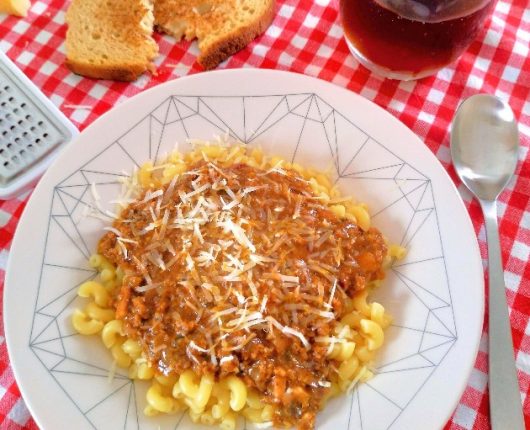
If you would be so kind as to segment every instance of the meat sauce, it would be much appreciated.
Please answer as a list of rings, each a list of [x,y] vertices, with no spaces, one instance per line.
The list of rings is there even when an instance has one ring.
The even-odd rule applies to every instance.
[[[302,430],[313,428],[316,414],[328,389],[319,382],[331,380],[332,361],[326,357],[328,345],[315,342],[316,337],[330,335],[343,313],[346,298],[365,288],[368,282],[383,278],[382,263],[387,251],[383,236],[374,227],[364,232],[348,219],[339,219],[315,194],[308,183],[294,170],[265,172],[245,164],[225,165],[201,162],[171,184],[164,186],[156,199],[154,190],[148,190],[134,203],[125,208],[113,225],[127,241],[123,242],[115,232],[108,232],[99,242],[99,252],[125,271],[123,285],[114,300],[117,318],[124,321],[126,334],[140,343],[147,360],[163,375],[177,375],[190,368],[198,374],[213,373],[218,379],[233,373],[262,394],[265,402],[275,406],[274,424],[278,426],[295,426]],[[149,230],[161,218],[163,226]]]

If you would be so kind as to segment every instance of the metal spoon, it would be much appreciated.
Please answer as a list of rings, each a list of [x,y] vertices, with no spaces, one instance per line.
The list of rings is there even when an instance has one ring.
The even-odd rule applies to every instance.
[[[515,365],[514,354],[504,283],[497,219],[496,199],[513,176],[516,166],[519,141],[517,124],[510,106],[496,97],[483,94],[473,96],[464,101],[458,109],[453,123],[451,137],[451,154],[456,171],[463,182],[478,199],[484,215],[488,245],[489,282],[489,379],[491,424],[493,430],[525,430],[520,394]]]

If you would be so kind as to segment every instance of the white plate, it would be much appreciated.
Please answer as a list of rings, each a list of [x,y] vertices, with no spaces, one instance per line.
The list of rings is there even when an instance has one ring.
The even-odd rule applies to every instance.
[[[319,80],[285,72],[254,70],[233,70],[195,75],[169,82],[136,96],[94,122],[59,157],[41,181],[28,204],[15,235],[8,266],[4,302],[5,329],[9,351],[17,382],[35,419],[43,429],[75,428],[80,429],[200,429],[181,415],[152,419],[143,418],[145,386],[118,375],[110,385],[106,379],[111,359],[97,338],[76,336],[70,323],[70,314],[77,303],[76,286],[95,275],[86,262],[103,230],[101,221],[82,217],[84,206],[93,202],[89,184],[96,183],[104,203],[118,192],[117,177],[149,158],[159,159],[178,142],[181,150],[187,150],[186,137],[208,138],[227,132],[248,144],[260,144],[268,153],[279,154],[308,166],[332,170],[344,192],[353,194],[370,205],[374,223],[394,242],[404,244],[409,251],[406,260],[393,267],[384,286],[377,293],[378,298],[394,317],[394,324],[387,332],[387,341],[377,363],[377,376],[347,397],[336,399],[318,416],[317,429],[440,429],[452,413],[466,384],[476,355],[483,321],[483,276],[477,242],[468,215],[452,182],[434,156],[413,133],[384,110],[357,95]]]

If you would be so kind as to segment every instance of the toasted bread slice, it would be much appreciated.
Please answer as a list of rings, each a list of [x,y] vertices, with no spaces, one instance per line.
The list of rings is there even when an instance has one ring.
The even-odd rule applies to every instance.
[[[231,55],[247,46],[252,40],[265,31],[270,24],[274,16],[275,0],[155,0],[154,5],[155,25],[161,30],[173,36],[178,40],[183,38],[190,40],[197,38],[200,51],[198,62],[206,69],[212,69]]]
[[[158,46],[152,37],[154,17],[150,0],[72,0],[66,15],[66,20],[68,27],[66,38],[66,65],[73,72],[87,77],[125,81],[132,81],[147,70],[152,70],[152,61],[158,53]]]

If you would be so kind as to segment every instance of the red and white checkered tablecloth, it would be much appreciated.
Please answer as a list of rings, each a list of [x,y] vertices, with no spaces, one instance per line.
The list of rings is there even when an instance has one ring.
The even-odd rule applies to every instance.
[[[530,146],[530,6],[527,0],[500,0],[484,31],[457,63],[439,72],[436,76],[413,82],[402,82],[385,80],[368,72],[352,58],[344,41],[338,14],[338,0],[277,0],[277,17],[264,35],[223,64],[221,68],[253,67],[283,69],[318,77],[359,93],[391,112],[422,138],[459,185],[459,190],[468,208],[479,240],[482,257],[486,261],[485,231],[479,205],[459,182],[450,163],[449,138],[450,122],[458,105],[464,98],[479,92],[496,94],[509,102],[520,122],[521,147],[516,178],[502,195],[499,204],[500,227],[506,283],[521,394],[524,408],[526,427],[530,429],[530,160],[528,153]],[[0,47],[24,72],[81,130],[115,105],[143,90],[180,76],[201,72],[194,59],[198,49],[195,44],[175,43],[171,38],[157,36],[161,53],[157,60],[158,72],[156,76],[144,76],[131,84],[84,79],[71,73],[63,66],[66,2],[59,0],[39,0],[33,2],[28,18],[22,19],[0,16]],[[485,325],[479,353],[465,392],[446,429],[489,429],[489,416],[487,380],[488,329]],[[11,369],[3,334],[3,322],[0,318],[0,429],[37,429],[22,399]],[[22,212],[29,197],[28,193],[17,199],[0,202],[0,298],[3,288],[7,259],[13,236]],[[82,109],[74,107],[80,105],[91,107]]]

